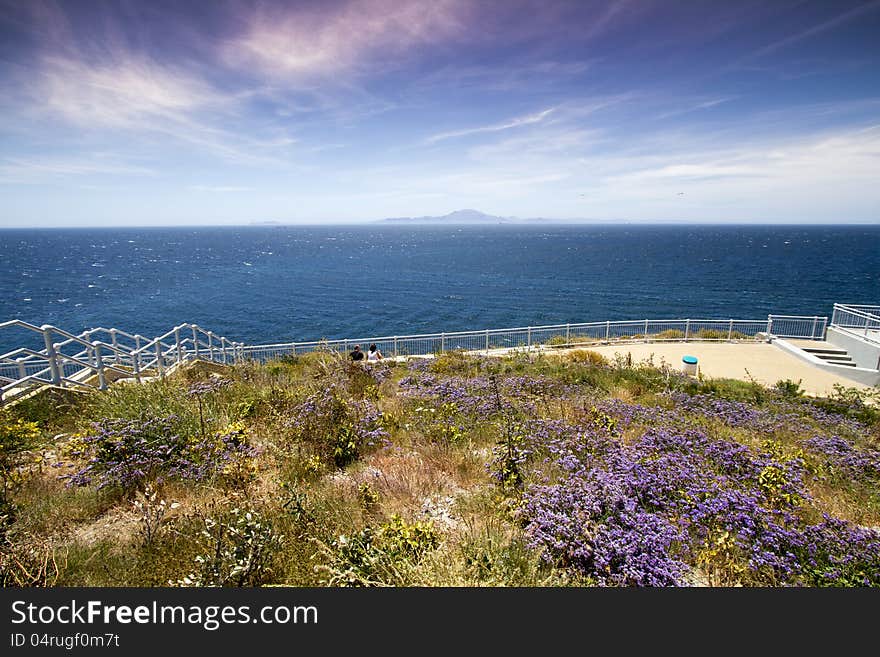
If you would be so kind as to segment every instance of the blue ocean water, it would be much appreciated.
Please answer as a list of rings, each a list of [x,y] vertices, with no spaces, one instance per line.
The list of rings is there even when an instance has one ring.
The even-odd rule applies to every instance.
[[[620,319],[705,318],[764,319],[769,313],[830,315],[833,303],[878,303],[880,295],[880,226],[536,225],[439,226],[285,226],[0,230],[0,321],[16,318],[38,325],[50,323],[75,333],[94,327],[114,327],[153,337],[182,322],[192,322],[236,341],[260,343],[493,328]],[[24,335],[8,330],[0,333],[0,354],[21,345]]]

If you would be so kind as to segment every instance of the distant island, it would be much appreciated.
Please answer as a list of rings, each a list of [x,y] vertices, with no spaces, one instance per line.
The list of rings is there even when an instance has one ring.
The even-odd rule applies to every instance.
[[[504,217],[491,215],[472,209],[461,209],[442,216],[396,217],[377,220],[378,223],[414,224],[511,224],[534,223],[608,223],[609,220],[581,219],[522,218],[511,216]],[[615,223],[625,223],[618,220],[610,220]]]
[[[489,215],[479,211],[471,209],[461,209],[442,216],[398,217],[377,220],[383,223],[424,223],[465,224],[510,223],[516,220],[514,218]]]

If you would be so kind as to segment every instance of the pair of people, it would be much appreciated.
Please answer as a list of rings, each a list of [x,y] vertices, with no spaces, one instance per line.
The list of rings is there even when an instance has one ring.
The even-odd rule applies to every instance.
[[[376,343],[371,343],[369,347],[369,351],[366,355],[366,361],[376,361],[384,359],[381,353],[377,348]],[[349,355],[352,361],[361,361],[365,358],[365,354],[361,349],[359,344],[357,344]]]

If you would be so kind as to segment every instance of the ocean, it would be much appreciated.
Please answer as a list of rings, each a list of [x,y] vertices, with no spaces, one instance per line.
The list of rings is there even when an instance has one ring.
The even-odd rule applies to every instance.
[[[553,225],[406,226],[360,225],[0,230],[0,322],[17,318],[37,325],[52,324],[75,334],[94,327],[117,328],[153,338],[182,322],[192,322],[225,337],[250,344],[541,325],[607,320],[693,318],[763,319],[769,314],[831,315],[833,303],[880,303],[880,226]],[[18,329],[0,331],[0,354],[34,341]]]

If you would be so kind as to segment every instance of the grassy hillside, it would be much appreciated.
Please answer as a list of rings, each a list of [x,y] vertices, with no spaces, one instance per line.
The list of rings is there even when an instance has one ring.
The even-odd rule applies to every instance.
[[[165,380],[144,385],[117,384],[105,392],[42,395],[0,411],[0,473],[2,477],[0,578],[5,586],[372,586],[730,586],[880,586],[880,414],[871,395],[841,388],[832,398],[807,399],[793,381],[780,381],[773,389],[731,380],[699,381],[654,363],[609,362],[594,352],[578,350],[563,355],[490,358],[448,352],[433,358],[360,366],[332,353],[316,353],[272,362],[228,367],[196,365]]]

